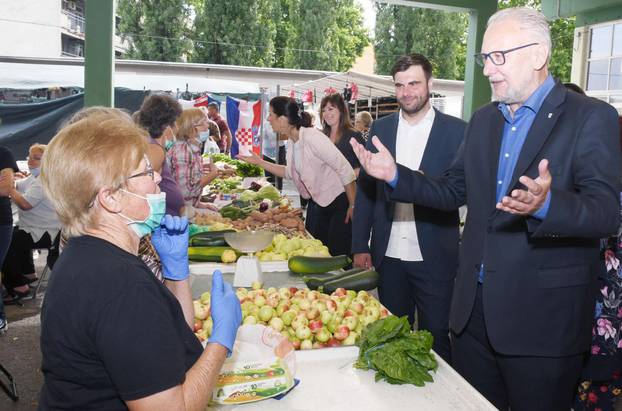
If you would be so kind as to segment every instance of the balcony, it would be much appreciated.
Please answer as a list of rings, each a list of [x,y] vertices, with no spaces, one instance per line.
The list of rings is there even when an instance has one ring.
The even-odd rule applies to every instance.
[[[85,36],[85,20],[84,16],[70,12],[66,10],[61,10],[61,28],[65,30],[66,34],[74,36],[83,40]]]

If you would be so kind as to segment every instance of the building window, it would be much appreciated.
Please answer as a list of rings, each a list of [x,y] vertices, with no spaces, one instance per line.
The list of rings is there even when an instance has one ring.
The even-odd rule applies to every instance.
[[[587,82],[586,87],[588,91],[622,90],[622,22],[611,22],[601,25],[593,26],[590,30],[590,43],[588,59]]]

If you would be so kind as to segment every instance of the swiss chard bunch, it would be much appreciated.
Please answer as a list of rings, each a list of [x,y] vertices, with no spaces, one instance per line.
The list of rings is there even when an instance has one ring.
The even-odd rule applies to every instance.
[[[376,371],[376,382],[383,379],[392,384],[413,384],[417,386],[422,386],[427,382],[434,381],[429,371],[435,371],[438,365],[431,351],[434,337],[429,332],[424,330],[412,332],[407,317],[398,317],[390,315],[369,325],[362,333],[358,343],[360,351],[355,367],[366,370],[372,369]]]

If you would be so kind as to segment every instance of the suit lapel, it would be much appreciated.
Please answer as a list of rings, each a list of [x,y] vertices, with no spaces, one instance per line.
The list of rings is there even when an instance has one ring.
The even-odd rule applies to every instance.
[[[389,124],[389,128],[387,130],[386,134],[379,136],[382,142],[387,148],[390,152],[394,159],[396,159],[396,148],[397,134],[399,118],[399,111],[394,114]]]
[[[443,137],[443,127],[444,119],[441,113],[434,108],[432,108],[435,112],[434,122],[433,122],[419,168],[421,170],[428,173],[430,169],[441,156],[440,155],[441,150],[445,149],[442,143],[439,139]]]
[[[381,141],[390,152],[394,159],[396,159],[396,146],[399,117],[400,116],[399,111],[391,116],[393,117],[389,123],[385,133],[378,136]],[[390,201],[388,205],[388,220],[392,221],[394,216],[395,204],[394,202]]]
[[[500,110],[495,109],[494,114],[490,121],[489,140],[483,142],[484,159],[488,159],[488,169],[482,177],[482,182],[488,191],[489,200],[488,204],[493,204],[493,210],[496,203],[496,193],[499,157],[505,120]]]
[[[508,188],[509,193],[516,185],[520,176],[524,175],[526,171],[534,161],[537,155],[549,137],[555,125],[563,112],[563,106],[561,104],[565,98],[565,91],[564,86],[558,83],[551,91],[540,108],[528,133],[522,148]]]

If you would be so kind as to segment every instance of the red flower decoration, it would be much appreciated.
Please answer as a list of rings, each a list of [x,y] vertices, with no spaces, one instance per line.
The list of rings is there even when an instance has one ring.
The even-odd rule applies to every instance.
[[[590,392],[588,395],[588,402],[592,403],[596,403],[598,401],[598,397],[594,392]]]
[[[351,89],[351,97],[350,101],[353,102],[357,100],[359,95],[359,90],[358,86],[354,83],[352,83],[350,87]]]

